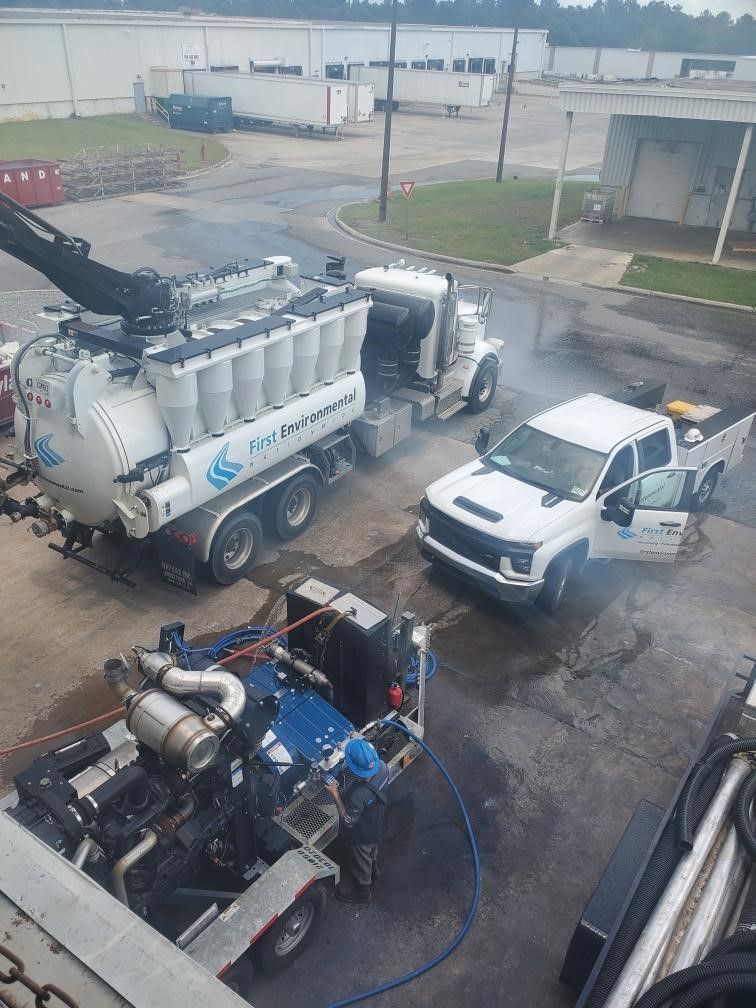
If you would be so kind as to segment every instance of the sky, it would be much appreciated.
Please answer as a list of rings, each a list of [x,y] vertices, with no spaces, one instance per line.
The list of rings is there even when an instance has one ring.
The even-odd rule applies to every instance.
[[[749,13],[756,17],[756,0],[666,0],[670,3],[679,2],[685,12],[694,15],[698,14],[707,9],[716,14],[725,9],[734,19],[745,13]],[[571,4],[585,6],[591,5],[592,0],[560,0],[561,4],[567,6]]]

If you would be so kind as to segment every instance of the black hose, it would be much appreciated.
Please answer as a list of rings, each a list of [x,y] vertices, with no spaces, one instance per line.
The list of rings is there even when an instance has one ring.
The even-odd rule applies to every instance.
[[[756,869],[754,869],[751,874],[748,891],[741,910],[734,938],[736,935],[740,937],[748,937],[756,943]]]
[[[648,921],[682,855],[676,841],[674,820],[670,818],[653,853],[603,963],[586,1004],[586,1008],[602,1008],[617,980],[630,954]],[[714,763],[708,768],[690,808],[689,813],[693,828],[697,828],[719,786],[724,771],[720,764]]]
[[[738,953],[716,957],[666,976],[651,987],[634,1003],[634,1008],[659,1008],[672,998],[689,988],[706,980],[722,975],[745,972],[754,972],[756,968],[756,953]]]
[[[754,947],[754,952],[756,955],[756,932],[743,930],[744,931],[736,931],[707,953],[703,961],[707,962],[713,958],[743,951]]]
[[[756,861],[756,837],[751,822],[751,807],[756,791],[756,772],[754,772],[742,783],[737,793],[733,808],[733,819],[739,840],[752,861]],[[749,899],[754,888],[752,885],[749,890]]]
[[[688,990],[675,1003],[675,1008],[697,1008],[706,1004],[714,998],[722,995],[737,994],[749,991],[756,991],[756,976],[752,965],[747,972],[736,972],[723,974],[706,979]]]
[[[691,806],[701,787],[703,781],[713,768],[723,761],[736,754],[756,750],[756,738],[751,737],[744,739],[736,739],[720,743],[709,754],[692,772],[681,795],[676,811],[676,840],[680,849],[687,851],[692,850],[694,830],[691,825]]]

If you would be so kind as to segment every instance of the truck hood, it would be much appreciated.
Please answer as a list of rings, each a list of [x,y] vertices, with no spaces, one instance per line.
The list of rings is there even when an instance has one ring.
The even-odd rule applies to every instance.
[[[429,486],[425,492],[429,503],[443,512],[468,526],[509,541],[529,541],[539,538],[540,531],[553,522],[564,517],[579,506],[578,502],[562,499],[540,488],[513,478],[498,470],[487,466],[478,459],[471,463],[446,475]]]

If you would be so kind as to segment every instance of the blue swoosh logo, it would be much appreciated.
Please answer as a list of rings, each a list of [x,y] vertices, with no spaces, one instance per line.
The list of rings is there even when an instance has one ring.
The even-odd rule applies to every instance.
[[[229,444],[227,441],[213,459],[210,464],[206,472],[206,478],[210,484],[219,490],[225,489],[228,485],[239,473],[243,468],[242,464],[229,460],[227,456],[229,448]]]
[[[634,539],[637,535],[628,528],[624,528],[619,530],[617,534],[619,538],[628,541]]]
[[[53,467],[61,464],[65,461],[63,457],[50,446],[53,435],[49,434],[36,440],[34,444],[34,448],[37,455],[44,464],[49,467]]]

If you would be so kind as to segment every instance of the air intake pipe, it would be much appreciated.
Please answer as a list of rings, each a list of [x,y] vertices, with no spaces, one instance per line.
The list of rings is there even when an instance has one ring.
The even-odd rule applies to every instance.
[[[143,673],[167,692],[176,695],[188,695],[206,693],[218,697],[220,710],[232,722],[238,721],[244,710],[247,700],[243,683],[234,675],[219,665],[214,665],[202,670],[183,670],[175,666],[173,657],[165,652],[147,652],[141,649],[136,649]]]

